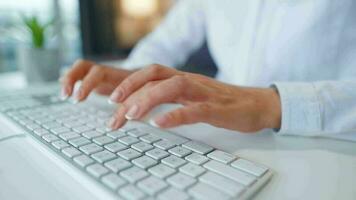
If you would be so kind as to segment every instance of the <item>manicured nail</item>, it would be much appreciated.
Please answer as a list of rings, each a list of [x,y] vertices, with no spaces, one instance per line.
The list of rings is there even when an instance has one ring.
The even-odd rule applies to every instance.
[[[119,102],[122,96],[122,92],[121,91],[117,91],[115,92],[111,95],[109,99],[113,102]]]
[[[136,104],[132,106],[126,114],[125,117],[127,120],[131,120],[135,118],[136,118],[137,113],[138,115],[138,110],[139,110],[138,106]]]
[[[159,125],[152,119],[148,122],[153,126],[159,128]]]
[[[62,88],[60,96],[60,99],[63,101],[67,99],[68,99],[69,96],[66,89],[64,88]]]
[[[78,89],[75,95],[75,99],[79,101],[78,102],[82,99],[83,93],[82,89],[80,87],[79,91]]]
[[[107,100],[108,104],[112,105],[117,103],[114,102],[110,99]]]
[[[75,98],[73,99],[72,99],[71,103],[74,104],[78,104],[79,102],[79,100]]]
[[[112,117],[108,123],[108,127],[109,129],[113,130],[117,127],[115,127],[116,125],[116,118],[114,117]]]
[[[157,127],[163,127],[168,121],[167,117],[164,115],[162,115],[157,117],[153,120],[155,124]]]

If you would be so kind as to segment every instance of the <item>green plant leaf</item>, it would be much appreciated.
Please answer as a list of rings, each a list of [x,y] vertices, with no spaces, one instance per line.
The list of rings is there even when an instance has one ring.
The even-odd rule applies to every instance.
[[[45,24],[41,24],[36,16],[28,17],[26,17],[22,15],[22,18],[27,29],[31,35],[33,48],[34,47],[37,48],[43,48],[45,44],[45,38],[46,40],[45,33],[46,29],[53,24],[53,20]]]

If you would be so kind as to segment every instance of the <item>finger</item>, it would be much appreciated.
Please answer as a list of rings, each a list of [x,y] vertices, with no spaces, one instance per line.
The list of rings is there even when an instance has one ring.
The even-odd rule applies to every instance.
[[[115,130],[119,128],[124,125],[127,120],[126,121],[125,117],[124,117],[127,111],[127,107],[126,106],[122,104],[111,118],[108,123],[108,128],[112,130]]]
[[[183,107],[169,112],[159,116],[153,119],[151,122],[152,125],[157,127],[164,128],[170,128],[175,127],[180,125],[184,125],[207,121],[207,114],[204,109],[201,109],[202,106],[199,104],[194,104],[194,105]]]
[[[115,88],[115,86],[111,84],[107,83],[103,83],[99,85],[95,88],[95,92],[101,95],[110,95],[112,93]]]
[[[188,85],[190,84],[188,78],[181,76],[175,76],[159,83],[154,86],[142,87],[139,91],[143,95],[134,95],[129,97],[124,103],[129,106],[129,109],[125,116],[128,120],[142,118],[144,115],[156,106],[165,103],[176,102],[180,98],[184,98],[183,92],[186,90]],[[154,82],[150,82],[151,84],[155,84]]]
[[[165,67],[158,65],[152,65],[150,66],[145,68],[141,70],[135,72],[129,76],[115,89],[110,98],[111,101],[116,102],[122,102],[129,96],[138,89],[140,88],[147,83],[151,81],[160,80],[168,78],[174,76],[174,75],[183,73],[171,68]]]
[[[91,91],[95,88],[102,82],[105,75],[106,69],[103,67],[96,65],[92,67],[91,68],[87,74],[84,78],[79,89],[78,90],[75,96],[75,97],[77,101],[81,101],[85,99],[89,95]]]
[[[62,78],[61,77],[62,89],[62,97],[68,97],[72,95],[73,91],[74,85],[77,81],[82,79],[89,70],[93,64],[92,62],[83,60],[77,60],[73,65],[72,69]]]

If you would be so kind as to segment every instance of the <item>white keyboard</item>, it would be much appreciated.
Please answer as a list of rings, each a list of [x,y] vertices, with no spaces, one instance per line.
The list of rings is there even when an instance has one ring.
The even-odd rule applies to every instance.
[[[272,174],[271,170],[265,166],[216,149],[208,145],[179,136],[175,134],[160,130],[139,122],[126,125],[121,129],[114,131],[107,131],[106,124],[113,111],[104,110],[87,103],[73,104],[58,100],[57,94],[0,95],[0,111],[32,135],[34,139],[46,145],[54,153],[66,159],[69,165],[73,165],[96,181],[99,187],[103,186],[116,195],[118,199],[170,199],[174,200],[197,199],[220,199],[248,199],[254,194],[268,181]]]

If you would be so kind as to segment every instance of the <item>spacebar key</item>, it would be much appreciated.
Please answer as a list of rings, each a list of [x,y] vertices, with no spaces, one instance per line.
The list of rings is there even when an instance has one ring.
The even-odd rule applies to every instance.
[[[240,183],[246,186],[250,186],[252,183],[256,181],[256,177],[252,175],[250,175],[244,172],[226,165],[218,162],[212,160],[203,165],[206,168],[216,173],[231,179]]]

